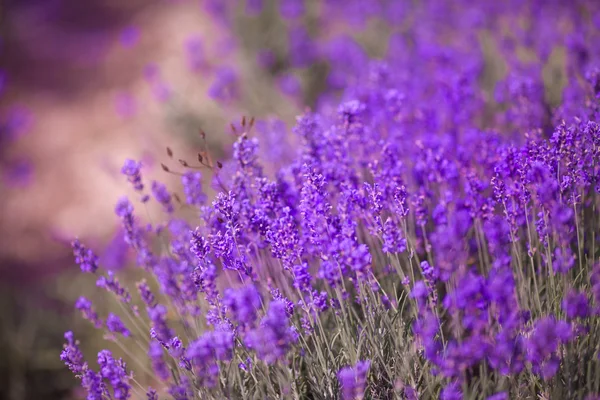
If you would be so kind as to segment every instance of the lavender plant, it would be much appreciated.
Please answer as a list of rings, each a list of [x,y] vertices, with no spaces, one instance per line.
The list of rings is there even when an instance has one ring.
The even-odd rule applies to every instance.
[[[340,8],[335,18],[359,25],[365,17],[381,16],[393,26],[401,21],[415,21],[407,32],[391,37],[388,57],[370,61],[346,38],[325,46],[332,51],[298,50],[296,61],[301,67],[323,56],[333,69],[318,107],[297,117],[292,142],[271,137],[284,131],[279,124],[242,120],[230,160],[222,164],[203,151],[195,163],[180,160],[184,202],[160,183],[145,184],[140,163],[129,160],[121,170],[140,199],[139,206],[124,197],[115,208],[125,235],[147,277],[131,293],[112,272],[104,273],[94,253],[77,240],[72,247],[83,272],[97,275],[97,286],[116,298],[120,308],[103,319],[94,310],[90,301],[82,297],[75,306],[126,353],[139,345],[148,357],[133,357],[130,366],[106,349],[98,353],[98,367],[85,360],[71,331],[61,357],[80,380],[90,399],[164,398],[423,399],[596,399],[600,390],[600,319],[599,204],[600,180],[600,88],[598,24],[600,9],[593,1],[569,3],[529,1],[478,4],[427,0],[416,5],[356,0]],[[477,44],[482,29],[495,38],[509,70],[492,97],[481,89],[479,78],[485,71],[485,59]],[[555,46],[565,49],[567,83],[561,104],[550,104],[542,73]],[[146,226],[139,210],[153,200],[164,209],[165,221]],[[293,21],[307,11],[302,1],[281,1],[282,16]],[[295,49],[318,45],[301,28],[292,40]],[[227,2],[209,2],[220,21],[227,23]],[[200,171],[218,191],[211,203]],[[194,210],[195,220],[182,220],[177,209]],[[253,13],[261,13],[262,2],[252,1],[245,5]],[[324,2],[324,11],[340,5],[332,0]],[[261,149],[260,138],[267,138],[270,147]],[[166,172],[180,173],[176,168],[164,165]]]

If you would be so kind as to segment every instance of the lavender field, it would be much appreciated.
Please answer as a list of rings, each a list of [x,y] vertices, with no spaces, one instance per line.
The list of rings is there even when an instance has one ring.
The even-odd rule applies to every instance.
[[[593,0],[560,1],[516,0],[499,1],[293,0],[205,0],[197,9],[221,28],[230,52],[254,56],[256,80],[231,57],[217,67],[202,58],[202,44],[216,37],[187,42],[189,67],[203,72],[211,82],[206,92],[229,117],[232,148],[217,155],[209,144],[216,133],[198,129],[183,158],[168,142],[154,167],[133,156],[123,161],[120,179],[130,187],[114,205],[114,216],[136,265],[119,270],[106,269],[92,245],[73,237],[75,262],[96,287],[82,290],[74,306],[87,322],[104,333],[105,344],[85,356],[76,328],[65,333],[61,360],[77,379],[87,400],[126,399],[489,399],[600,399],[600,3]],[[162,81],[150,68],[147,78],[161,95]],[[165,184],[153,178],[159,172],[169,181]],[[245,104],[277,104],[263,109]],[[297,117],[286,120],[291,109]]]

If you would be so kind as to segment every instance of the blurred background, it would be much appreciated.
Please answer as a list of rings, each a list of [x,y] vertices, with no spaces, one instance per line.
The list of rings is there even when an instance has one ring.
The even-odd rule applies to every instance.
[[[411,40],[405,5],[411,2],[381,2],[388,7],[375,18],[361,0],[350,0],[345,8],[346,24],[322,17],[340,11],[319,0],[84,0],[0,0],[0,287],[0,400],[80,398],[75,380],[59,359],[65,329],[73,329],[90,355],[98,351],[100,336],[74,312],[73,302],[82,293],[94,300],[94,282],[79,274],[68,243],[77,236],[100,255],[102,268],[123,270],[130,260],[112,208],[119,197],[134,194],[119,170],[127,157],[142,161],[145,181],[156,179],[166,183],[171,191],[182,193],[178,177],[161,171],[161,162],[176,170],[178,158],[193,160],[203,144],[199,131],[204,131],[212,158],[226,160],[235,137],[230,124],[238,125],[243,115],[259,120],[255,130],[265,148],[279,146],[303,107],[318,107],[325,91],[327,96],[337,95],[352,77],[353,66],[366,63],[369,57],[405,57],[402,44]],[[482,30],[478,37],[486,62],[481,86],[489,98],[496,82],[507,74],[496,44]],[[560,56],[549,58],[549,76],[560,85],[564,76]],[[174,162],[166,154],[167,145],[175,153]],[[324,61],[338,59],[338,66]],[[151,207],[149,218],[158,217]]]

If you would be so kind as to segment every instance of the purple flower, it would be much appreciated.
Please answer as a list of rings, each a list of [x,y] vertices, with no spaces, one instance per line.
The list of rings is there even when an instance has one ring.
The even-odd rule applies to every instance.
[[[463,400],[463,395],[460,383],[455,380],[444,387],[440,395],[440,400]]]
[[[131,333],[123,323],[120,318],[120,317],[112,313],[110,313],[107,319],[106,324],[107,327],[110,332],[119,333],[124,336],[127,337],[131,336]]]
[[[279,86],[292,109],[308,99],[315,109],[298,117],[290,135],[282,121],[233,124],[236,138],[231,151],[218,156],[224,164],[210,173],[215,195],[203,192],[201,173],[187,168],[181,179],[187,205],[193,225],[171,215],[163,225],[144,227],[128,199],[120,199],[115,210],[123,227],[125,241],[169,302],[163,306],[143,281],[137,288],[149,315],[151,343],[148,354],[157,379],[165,381],[160,393],[181,400],[205,395],[264,397],[263,385],[251,384],[255,373],[272,380],[280,397],[292,396],[293,383],[277,371],[300,360],[310,375],[316,365],[333,365],[348,357],[375,354],[366,335],[399,333],[404,338],[385,352],[425,366],[418,378],[387,364],[397,376],[369,375],[368,360],[307,381],[308,392],[343,398],[417,397],[417,386],[422,395],[456,400],[478,393],[477,382],[504,377],[525,382],[544,380],[540,390],[552,393],[563,363],[570,368],[573,356],[588,361],[583,344],[594,338],[595,325],[586,320],[600,313],[600,263],[580,269],[588,257],[594,263],[593,213],[600,187],[600,73],[594,23],[600,21],[598,10],[588,4],[582,9],[560,1],[516,7],[514,2],[422,2],[335,0],[309,3],[303,0],[247,0],[237,5],[222,0],[201,1],[222,31],[211,50],[198,36],[189,37],[183,44],[187,63],[192,70],[209,72],[208,49],[229,60],[237,21],[262,25],[270,13],[279,11],[287,25],[277,21],[283,42],[263,43],[259,60],[268,84]],[[102,356],[100,375],[89,370],[71,336],[62,356],[94,398],[127,396],[127,388],[112,389],[126,381],[124,367],[109,354]],[[496,87],[497,106],[490,107],[478,78],[486,73],[486,61],[476,33],[483,29],[498,46],[509,73]],[[241,99],[246,68],[219,63],[208,94],[221,103]],[[128,160],[121,171],[144,202],[152,195],[169,214],[174,214],[174,196],[155,181],[146,194],[139,162]],[[386,55],[372,61],[373,42],[356,30],[369,19],[407,28],[391,34]],[[565,46],[565,93],[544,87],[550,51]],[[149,88],[163,101],[173,93],[154,65],[143,71]],[[96,281],[137,313],[129,293],[111,272]],[[83,272],[97,272],[98,260],[80,242],[73,242],[74,255]],[[19,115],[2,119],[2,144],[13,139]],[[87,298],[76,303],[85,317],[97,325],[99,319]],[[543,289],[557,286],[565,289],[561,311]],[[303,94],[295,69],[309,67],[307,86],[320,86]],[[342,351],[333,335],[345,342],[349,334],[359,344],[357,352]],[[105,323],[110,331],[130,334],[112,313]],[[324,386],[337,371],[340,394]],[[175,327],[188,336],[201,329],[186,345],[175,335]],[[535,397],[533,385],[521,385],[524,396]],[[389,329],[376,329],[382,317],[392,324]],[[531,63],[516,57],[526,47]],[[232,371],[241,374],[241,383],[230,381]],[[508,391],[491,396],[493,400],[508,398]],[[271,87],[256,93],[268,100]],[[529,293],[534,283],[543,293]],[[394,332],[405,323],[407,332]],[[486,365],[489,377],[480,376]]]
[[[171,88],[167,83],[160,81],[156,81],[151,84],[151,90],[154,98],[159,102],[165,102],[171,99],[172,92]]]
[[[363,398],[367,382],[367,376],[370,365],[370,361],[360,361],[353,367],[347,367],[343,368],[338,372],[337,376],[341,386],[342,399],[346,400],[359,399]]]
[[[227,330],[206,331],[201,337],[190,343],[185,353],[186,358],[191,361],[193,370],[206,386],[211,387],[216,385],[219,372],[219,367],[216,361],[230,361],[233,355],[234,337],[232,332]]]
[[[300,94],[302,89],[301,83],[298,78],[291,74],[284,74],[278,78],[278,86],[282,93],[288,95],[294,97]]]
[[[352,100],[341,104],[338,108],[338,114],[343,121],[348,124],[355,123],[360,116],[364,113],[366,108],[365,104],[357,100]]]
[[[581,318],[586,318],[590,315],[590,310],[588,301],[586,293],[581,293],[573,289],[571,289],[564,298],[562,303],[562,307],[566,314],[568,319]]]
[[[206,66],[206,61],[204,51],[202,38],[198,36],[191,36],[185,40],[184,45],[188,66],[192,72],[196,72],[200,70]]]
[[[115,98],[115,108],[118,115],[125,119],[132,117],[136,114],[137,109],[137,105],[134,97],[127,93],[117,93],[117,95]],[[143,190],[143,186],[141,183],[141,177],[139,181],[139,185]]]
[[[192,387],[189,379],[187,375],[182,375],[179,380],[179,384],[174,384],[169,387],[168,392],[171,397],[175,400],[187,400],[192,399],[194,395]]]
[[[119,300],[125,303],[131,303],[131,297],[129,293],[120,283],[112,271],[108,271],[107,276],[101,276],[97,278],[96,285],[98,287],[103,288],[117,296]]]
[[[6,169],[4,172],[4,178],[7,186],[17,188],[24,188],[29,186],[32,182],[34,178],[34,166],[31,160],[25,158],[21,159],[17,159],[6,165]]]
[[[158,394],[157,394],[156,390],[152,388],[148,388],[146,395],[147,399],[148,400],[159,400]]]
[[[290,269],[291,265],[301,257],[302,252],[301,241],[296,222],[289,207],[284,207],[281,211],[279,217],[272,222],[266,232],[266,240],[271,246],[271,253],[273,257],[282,260],[284,269]]]
[[[107,396],[108,392],[100,374],[93,371],[89,369],[86,364],[83,373],[81,377],[81,384],[83,388],[87,390],[87,400],[104,400]]]
[[[426,261],[422,261],[420,265],[423,276],[428,282],[432,283],[436,282],[439,276],[437,270]]]
[[[411,386],[408,386],[408,385],[404,387],[403,392],[404,396],[406,400],[418,400],[418,393],[416,389]]]
[[[61,359],[65,364],[76,376],[80,376],[84,370],[87,365],[84,361],[83,356],[79,348],[79,341],[75,341],[73,332],[69,331],[64,334],[64,337],[67,341],[67,343],[63,345],[63,350],[60,356]]]
[[[419,299],[421,300],[427,297],[429,293],[429,291],[427,287],[423,281],[416,281],[414,285],[410,295],[411,298]]]
[[[558,368],[559,362],[557,353],[559,344],[568,342],[573,335],[571,326],[567,322],[555,320],[553,317],[545,317],[536,322],[534,331],[526,343],[528,359],[532,364],[535,371],[539,373],[546,379],[550,379],[556,372]]]
[[[280,0],[279,5],[279,10],[282,17],[286,19],[293,19],[301,17],[305,11],[304,0]]]
[[[127,179],[132,185],[135,190],[139,192],[143,191],[144,187],[142,183],[141,172],[141,163],[130,159],[127,159],[121,169],[121,173],[127,177]]]
[[[244,339],[244,343],[250,348],[255,350],[260,358],[268,364],[271,364],[284,357],[292,344],[296,342],[297,338],[297,334],[289,325],[289,320],[286,311],[286,304],[282,301],[272,301],[269,306],[266,316],[261,320],[260,327],[252,330],[247,333]]]
[[[205,260],[208,255],[210,251],[210,243],[202,235],[200,229],[196,228],[192,233],[191,245],[190,249],[193,254],[200,260]]]
[[[173,336],[173,331],[168,327],[167,322],[167,309],[164,305],[158,304],[153,307],[150,307],[147,309],[151,324],[151,336],[160,342],[161,344],[166,345]]]
[[[84,318],[88,320],[93,323],[96,328],[100,328],[104,325],[93,308],[91,301],[84,297],[80,297],[75,304],[75,308],[82,312]]]
[[[208,93],[210,97],[218,101],[222,101],[226,102],[237,98],[239,94],[239,90],[238,86],[239,84],[237,75],[233,69],[228,67],[223,67],[217,70],[215,80],[209,89]]]
[[[565,273],[569,271],[573,267],[575,263],[575,257],[572,253],[570,249],[562,249],[559,247],[557,247],[554,252],[554,258],[552,264],[552,268],[556,271],[560,273]]]
[[[137,286],[140,296],[142,300],[146,305],[147,306],[151,308],[154,307],[155,303],[155,298],[145,280],[143,280],[139,282],[138,281]]]
[[[202,176],[200,172],[188,171],[182,175],[182,182],[184,189],[184,193],[186,198],[186,202],[191,205],[195,205],[200,206],[205,204],[206,200],[206,196],[202,189]]]
[[[171,199],[171,195],[168,191],[165,185],[153,180],[151,189],[154,197],[158,203],[159,202],[163,207],[167,213],[172,213],[174,210]]]
[[[0,135],[0,140],[5,138],[11,141],[17,139],[29,131],[33,123],[33,116],[30,110],[22,106],[13,106],[8,109],[4,117],[0,116],[0,127],[2,127],[2,131]]]
[[[317,57],[316,46],[306,30],[302,27],[295,27],[290,30],[289,37],[289,56],[293,65],[300,68],[309,66],[315,62]]]
[[[71,244],[75,258],[75,261],[80,267],[83,272],[95,273],[98,267],[98,258],[92,250],[86,248],[80,241],[76,239]]]
[[[126,363],[121,359],[117,360],[113,358],[112,353],[108,350],[103,350],[98,353],[98,363],[100,367],[100,376],[110,382],[113,389],[113,397],[118,400],[124,400],[130,398],[130,391],[131,387],[128,382],[129,380],[129,376],[126,370]]]
[[[509,398],[508,392],[504,392],[499,392],[495,394],[488,397],[487,396],[487,400],[508,400]]]
[[[235,321],[241,324],[251,324],[255,321],[257,311],[261,308],[262,302],[260,294],[254,285],[248,285],[238,289],[226,289],[224,293],[223,304],[227,306],[230,309],[234,316]]]
[[[259,142],[257,138],[249,138],[245,135],[243,135],[233,144],[233,159],[237,161],[239,165],[247,174],[251,174],[257,177],[262,175],[260,168],[257,162]],[[229,196],[234,197],[234,193],[230,193]]]
[[[383,242],[382,251],[385,253],[403,253],[406,249],[406,239],[402,237],[401,231],[393,222],[389,217],[385,222],[383,226],[383,237],[382,235]]]
[[[122,30],[120,37],[120,41],[122,46],[128,48],[134,47],[138,42],[140,35],[140,31],[138,27],[130,26]]]
[[[294,284],[293,282],[294,287],[302,291],[306,291],[310,292],[312,288],[311,284],[312,278],[308,270],[309,267],[307,263],[303,262],[304,263],[294,265],[293,270],[294,280]]]
[[[169,369],[164,359],[164,355],[163,346],[159,342],[155,341],[151,341],[149,348],[148,353],[152,366],[153,370],[160,379],[164,381],[168,380],[170,376]]]

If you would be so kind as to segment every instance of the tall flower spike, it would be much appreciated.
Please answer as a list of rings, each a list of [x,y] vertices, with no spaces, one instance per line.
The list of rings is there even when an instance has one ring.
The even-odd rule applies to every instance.
[[[83,272],[95,273],[98,268],[98,258],[92,250],[86,248],[80,241],[76,239],[71,244],[75,258],[75,261],[80,267]]]
[[[186,198],[186,202],[191,205],[201,206],[205,204],[207,198],[202,188],[202,174],[199,172],[193,171],[189,171],[184,173],[182,177],[182,182],[184,189],[184,193]]]
[[[130,159],[127,159],[121,169],[121,173],[126,176],[128,180],[134,189],[134,190],[138,192],[142,192],[144,188],[142,181],[141,172],[141,163]]]
[[[96,328],[99,328],[103,326],[103,324],[95,310],[93,309],[91,301],[86,298],[82,296],[77,301],[75,304],[75,308],[82,312],[84,318],[88,320],[93,323]]]
[[[113,358],[112,353],[108,350],[103,350],[98,353],[98,363],[100,367],[100,375],[109,382],[113,389],[113,397],[117,400],[125,400],[130,398],[130,393],[131,387],[129,384],[129,376],[126,370],[126,365],[122,359],[117,360]]]
[[[79,348],[79,341],[75,341],[74,335],[72,331],[69,331],[64,334],[64,338],[68,341],[64,345],[60,357],[67,367],[77,376],[81,376],[84,370],[87,365],[84,361],[83,356]]]
[[[120,318],[120,317],[112,313],[110,313],[106,321],[106,325],[109,331],[114,333],[118,333],[126,337],[131,336],[131,333],[123,323]]]
[[[165,185],[153,180],[151,189],[154,197],[156,201],[162,205],[164,210],[168,213],[173,213],[174,209],[172,202],[172,196],[168,191]]]
[[[164,353],[163,346],[157,341],[151,341],[150,346],[148,353],[152,366],[153,370],[156,374],[161,380],[166,381],[169,379],[170,375],[168,366],[164,360]]]
[[[131,297],[127,289],[122,286],[112,271],[108,271],[107,276],[101,276],[97,279],[96,284],[97,287],[103,288],[117,296],[119,300],[125,303],[131,303]]]

